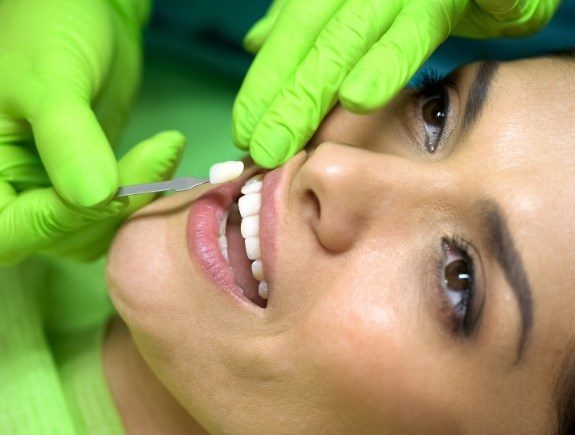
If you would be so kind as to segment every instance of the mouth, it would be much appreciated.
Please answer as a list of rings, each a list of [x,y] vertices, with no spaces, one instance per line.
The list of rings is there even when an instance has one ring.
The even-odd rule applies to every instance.
[[[269,293],[260,241],[260,211],[262,207],[262,191],[264,184],[264,174],[259,173],[250,178],[224,184],[205,193],[191,207],[188,220],[188,244],[191,255],[210,280],[228,293],[253,307],[266,308]]]

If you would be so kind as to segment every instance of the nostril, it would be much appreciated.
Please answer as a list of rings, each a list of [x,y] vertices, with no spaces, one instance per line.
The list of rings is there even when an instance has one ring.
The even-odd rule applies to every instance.
[[[318,196],[311,190],[306,191],[306,199],[310,206],[309,208],[311,217],[314,224],[319,222],[321,218],[321,207],[320,202]]]

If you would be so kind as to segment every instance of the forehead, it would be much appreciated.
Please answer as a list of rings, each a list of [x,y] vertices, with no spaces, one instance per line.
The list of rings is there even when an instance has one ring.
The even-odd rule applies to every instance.
[[[469,169],[475,182],[469,184],[473,196],[489,196],[499,203],[509,223],[509,227],[522,258],[534,293],[535,307],[534,337],[540,345],[550,346],[565,338],[564,331],[575,331],[572,321],[575,315],[575,294],[572,290],[575,272],[575,188],[575,83],[572,78],[575,71],[575,61],[550,57],[503,63],[494,77],[487,101],[479,120],[461,146],[462,151],[454,159]],[[461,76],[467,90],[475,74],[465,71]],[[468,162],[481,162],[472,166]]]

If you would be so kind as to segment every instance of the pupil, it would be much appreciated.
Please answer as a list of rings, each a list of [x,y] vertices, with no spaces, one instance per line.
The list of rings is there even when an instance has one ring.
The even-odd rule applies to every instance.
[[[422,109],[424,121],[428,123],[438,127],[442,127],[445,121],[446,115],[444,109],[444,105],[443,98],[439,97],[431,99],[425,103]]]
[[[447,285],[451,290],[461,292],[469,290],[470,277],[466,262],[463,260],[456,260],[447,265],[445,269],[445,278]]]

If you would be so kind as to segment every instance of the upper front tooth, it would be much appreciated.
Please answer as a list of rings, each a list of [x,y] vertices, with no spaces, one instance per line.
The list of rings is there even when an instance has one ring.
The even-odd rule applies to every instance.
[[[259,214],[261,203],[261,194],[249,194],[243,196],[239,198],[238,203],[240,214],[243,218],[250,216]]]
[[[259,215],[254,215],[252,216],[248,216],[242,219],[241,226],[241,233],[244,238],[251,237],[259,237]]]
[[[257,280],[261,281],[264,279],[263,270],[263,265],[261,260],[257,260],[252,263],[251,267],[252,273]]]
[[[249,237],[245,239],[245,244],[247,257],[251,260],[256,260],[261,259],[260,245],[260,241],[258,237]]]
[[[245,195],[249,194],[260,193],[262,189],[263,183],[260,179],[255,178],[251,178],[241,189],[241,193]]]

